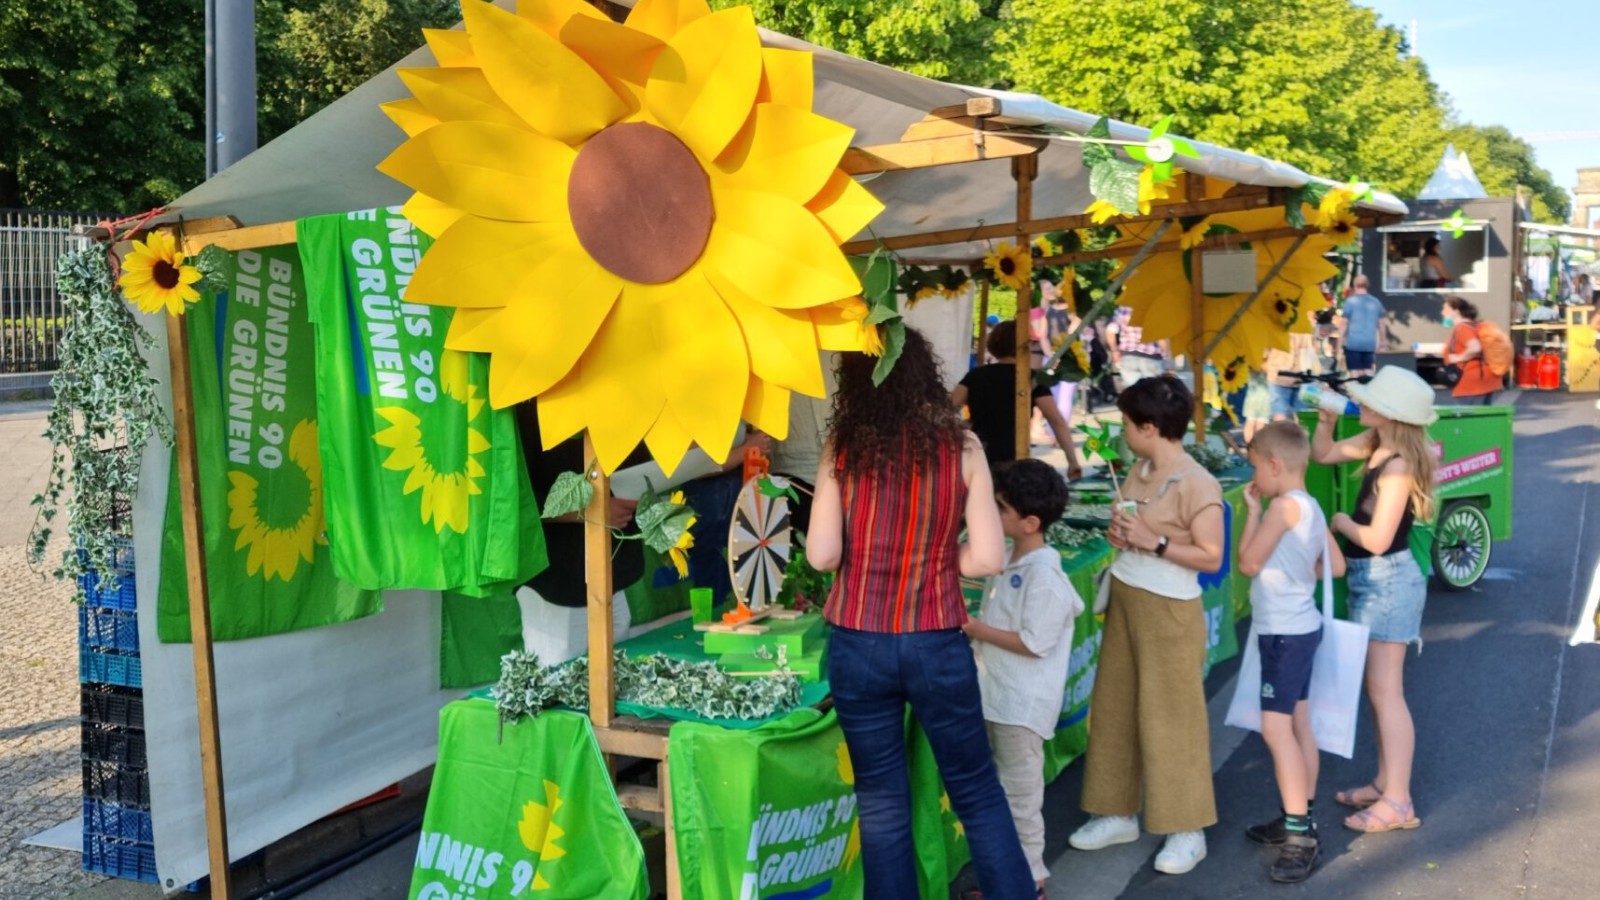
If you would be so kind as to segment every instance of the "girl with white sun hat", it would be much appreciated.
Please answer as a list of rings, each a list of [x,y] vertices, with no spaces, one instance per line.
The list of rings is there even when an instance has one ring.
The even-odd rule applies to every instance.
[[[1338,442],[1331,438],[1336,415],[1322,411],[1312,442],[1312,459],[1328,466],[1364,460],[1364,474],[1354,514],[1336,513],[1328,525],[1347,542],[1350,619],[1370,627],[1365,679],[1366,690],[1373,707],[1378,749],[1377,774],[1367,786],[1336,793],[1337,802],[1358,809],[1344,821],[1347,828],[1370,833],[1412,829],[1420,826],[1409,791],[1415,744],[1414,725],[1403,693],[1403,670],[1409,643],[1421,645],[1420,626],[1426,595],[1426,581],[1408,545],[1413,521],[1430,522],[1434,511],[1433,489],[1435,461],[1425,428],[1437,420],[1433,389],[1413,371],[1385,365],[1369,383],[1349,385],[1350,396],[1360,408],[1360,422],[1368,430]]]

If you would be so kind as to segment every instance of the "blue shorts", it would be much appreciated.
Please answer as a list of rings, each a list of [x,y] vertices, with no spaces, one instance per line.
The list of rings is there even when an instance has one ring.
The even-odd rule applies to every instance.
[[[1420,628],[1426,596],[1426,581],[1414,557],[1408,549],[1387,555],[1367,558],[1349,557],[1347,571],[1350,619],[1368,627],[1370,640],[1400,643],[1421,643]]]
[[[1293,715],[1297,702],[1308,699],[1314,658],[1322,637],[1320,626],[1315,632],[1297,635],[1271,635],[1261,634],[1257,636],[1261,665],[1261,711]]]
[[[1375,368],[1375,351],[1364,351],[1345,348],[1344,353],[1347,370],[1369,370]]]
[[[1274,384],[1269,386],[1271,401],[1271,416],[1293,419],[1295,415],[1297,403],[1297,388],[1289,386]]]

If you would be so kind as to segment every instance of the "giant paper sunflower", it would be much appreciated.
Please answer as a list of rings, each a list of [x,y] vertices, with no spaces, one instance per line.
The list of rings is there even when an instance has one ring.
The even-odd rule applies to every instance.
[[[485,402],[478,395],[479,387],[470,382],[467,355],[446,349],[439,363],[440,384],[444,394],[466,408],[466,425],[460,434],[425,434],[423,419],[401,405],[378,407],[373,411],[390,425],[374,434],[373,441],[391,451],[382,464],[386,470],[408,472],[402,491],[405,496],[418,491],[421,521],[432,524],[437,534],[447,527],[459,534],[468,530],[470,497],[483,494],[478,482],[487,472],[476,457],[492,448],[489,440],[473,423]]]
[[[786,435],[789,392],[824,396],[818,349],[860,350],[864,329],[842,319],[835,301],[859,294],[861,284],[837,246],[876,216],[883,206],[837,167],[854,131],[812,112],[812,56],[763,46],[748,7],[711,13],[703,0],[641,0],[620,26],[580,0],[522,0],[515,15],[478,0],[463,0],[464,32],[426,32],[439,66],[399,72],[414,97],[384,106],[409,137],[379,168],[416,191],[405,211],[419,227],[438,238],[414,273],[406,299],[457,307],[446,346],[491,354],[490,400],[497,408],[537,396],[546,447],[587,428],[603,468],[613,470],[642,439],[669,473],[693,441],[719,460],[725,458],[740,418],[775,436]]]
[[[229,510],[229,527],[237,533],[234,549],[247,550],[246,569],[249,575],[261,574],[263,580],[278,578],[286,582],[292,580],[302,562],[308,565],[313,563],[316,543],[324,543],[324,510],[322,496],[322,472],[318,447],[318,429],[315,421],[303,420],[294,427],[288,443],[288,458],[306,479],[305,496],[290,495],[283,481],[276,483],[271,508],[263,507],[257,479],[242,471],[228,471],[230,489],[226,497]]]
[[[1328,305],[1318,285],[1338,273],[1336,268],[1322,258],[1335,242],[1321,233],[1308,236],[1290,259],[1227,333],[1242,346],[1230,347],[1227,360],[1221,344],[1210,359],[1221,366],[1241,357],[1251,369],[1260,369],[1267,348],[1288,349],[1290,332],[1310,333],[1313,327],[1311,313]],[[1169,339],[1176,353],[1186,353],[1194,333],[1191,306],[1190,270],[1192,249],[1154,253],[1127,280],[1123,302],[1134,310],[1130,323],[1142,327],[1145,340]],[[1250,233],[1283,227],[1283,213],[1279,208],[1211,215],[1205,234]],[[1250,292],[1224,295],[1207,295],[1202,306],[1201,336],[1208,341],[1222,330],[1249,297]],[[1256,253],[1256,276],[1258,284],[1293,245],[1295,238],[1277,238],[1247,243]],[[1121,244],[1140,244],[1144,235],[1129,228]]]

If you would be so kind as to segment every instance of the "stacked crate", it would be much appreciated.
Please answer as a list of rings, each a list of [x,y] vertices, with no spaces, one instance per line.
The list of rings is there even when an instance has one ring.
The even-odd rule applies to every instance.
[[[136,608],[133,544],[130,538],[118,538],[113,561],[118,583],[114,587],[98,573],[87,573],[79,578],[87,601],[79,610],[83,800],[83,867],[90,872],[156,883]]]

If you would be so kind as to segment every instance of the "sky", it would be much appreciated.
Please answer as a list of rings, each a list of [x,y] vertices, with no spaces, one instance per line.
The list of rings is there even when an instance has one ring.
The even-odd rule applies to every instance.
[[[1501,124],[1533,144],[1539,166],[1550,172],[1556,183],[1570,190],[1576,185],[1578,167],[1600,167],[1600,47],[1592,40],[1600,31],[1600,2],[1580,0],[1364,0],[1386,22],[1409,32],[1412,19],[1417,19],[1416,48],[1436,84],[1449,95],[1459,119],[1483,126]],[[1573,139],[1550,140],[1549,133],[1565,133]]]

